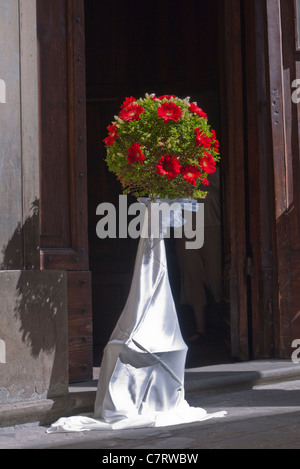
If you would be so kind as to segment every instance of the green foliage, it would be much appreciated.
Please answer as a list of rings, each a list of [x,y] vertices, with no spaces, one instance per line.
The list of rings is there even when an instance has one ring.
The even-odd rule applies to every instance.
[[[211,129],[205,117],[201,117],[189,109],[190,105],[189,99],[170,98],[159,99],[152,95],[146,94],[145,98],[138,99],[133,103],[143,107],[144,112],[135,120],[126,121],[117,116],[112,124],[117,127],[117,136],[113,143],[106,144],[107,154],[106,160],[109,170],[115,174],[121,183],[125,194],[132,194],[138,197],[185,198],[205,198],[207,193],[204,189],[203,181],[209,175],[201,170],[201,177],[197,178],[196,186],[185,180],[181,173],[176,177],[168,179],[167,174],[157,174],[157,165],[163,155],[171,155],[177,158],[182,167],[190,165],[195,166],[200,170],[200,159],[207,150],[217,163],[220,158],[217,147],[213,145],[209,150],[196,144],[196,138],[195,129],[197,128],[205,133],[208,137],[212,137]],[[182,110],[182,116],[177,120],[170,120],[165,123],[164,119],[158,117],[158,108],[164,103],[174,102]],[[142,165],[139,161],[129,164],[127,156],[129,149],[134,143],[138,143],[145,158]]]

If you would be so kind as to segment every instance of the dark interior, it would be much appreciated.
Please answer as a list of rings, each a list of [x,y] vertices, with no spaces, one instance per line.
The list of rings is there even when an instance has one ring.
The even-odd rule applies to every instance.
[[[85,0],[86,26],[87,108],[88,166],[89,247],[90,269],[92,273],[94,366],[100,366],[103,349],[124,306],[129,289],[138,240],[124,239],[99,240],[96,235],[96,207],[103,202],[112,202],[117,206],[121,189],[119,184],[106,168],[103,138],[107,137],[107,127],[119,111],[120,106],[126,96],[140,97],[146,93],[173,94],[183,98],[189,96],[207,112],[210,123],[219,135],[220,129],[220,59],[221,49],[218,32],[219,16],[219,0],[160,1],[118,0]],[[221,313],[214,315],[214,304],[209,304],[207,314],[207,335],[205,339],[190,346],[187,359],[187,366],[197,366],[230,360],[230,348],[224,343]],[[184,338],[190,335],[194,327],[191,307],[179,305],[180,280],[173,240],[166,240],[170,280]]]

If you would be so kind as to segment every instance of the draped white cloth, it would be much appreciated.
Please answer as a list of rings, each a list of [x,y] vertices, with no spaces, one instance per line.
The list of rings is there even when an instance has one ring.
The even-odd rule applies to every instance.
[[[185,399],[184,390],[184,375],[187,347],[182,337],[169,282],[166,255],[163,235],[157,238],[141,236],[137,253],[132,283],[127,302],[105,349],[101,367],[93,416],[76,416],[58,419],[47,432],[70,432],[74,431],[115,429],[152,426],[165,426],[205,420],[215,417],[223,417],[227,412],[220,412],[209,414],[203,409],[190,407]],[[145,216],[149,216],[150,211],[148,206]]]

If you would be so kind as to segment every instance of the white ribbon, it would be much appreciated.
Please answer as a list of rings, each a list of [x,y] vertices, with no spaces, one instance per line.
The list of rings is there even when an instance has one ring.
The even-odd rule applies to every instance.
[[[182,199],[178,198],[174,199],[156,199],[153,201],[148,198],[139,198],[138,202],[144,205],[148,210],[148,217],[145,217],[144,224],[141,234],[142,238],[150,236],[155,238],[168,236],[169,232],[169,228],[181,228],[186,222],[186,221],[183,215],[185,211],[197,212],[199,208],[199,204],[196,200],[188,199]]]

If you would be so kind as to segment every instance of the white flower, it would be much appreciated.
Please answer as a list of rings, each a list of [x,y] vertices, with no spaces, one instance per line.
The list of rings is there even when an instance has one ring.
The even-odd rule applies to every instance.
[[[123,124],[124,121],[118,116],[114,116],[115,119],[119,124]]]

